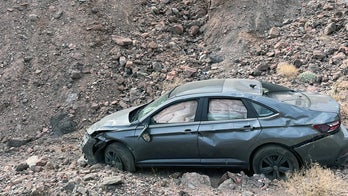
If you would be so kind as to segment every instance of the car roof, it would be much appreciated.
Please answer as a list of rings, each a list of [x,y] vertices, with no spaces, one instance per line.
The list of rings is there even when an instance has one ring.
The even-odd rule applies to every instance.
[[[243,93],[259,95],[262,95],[262,84],[259,80],[245,79],[211,79],[209,80],[197,81],[184,84],[175,88],[170,92],[169,97],[170,98],[174,97],[181,96],[196,94],[224,93],[228,92]]]

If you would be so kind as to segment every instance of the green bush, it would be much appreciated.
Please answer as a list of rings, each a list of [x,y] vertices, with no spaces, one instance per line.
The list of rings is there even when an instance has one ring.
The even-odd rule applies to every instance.
[[[304,72],[298,75],[298,79],[302,82],[309,83],[313,83],[317,81],[317,75],[314,73],[310,71],[305,71],[307,72]]]

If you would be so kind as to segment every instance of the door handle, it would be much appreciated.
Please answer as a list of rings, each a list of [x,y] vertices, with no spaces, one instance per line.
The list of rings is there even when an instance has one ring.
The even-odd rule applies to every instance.
[[[191,132],[193,130],[189,129],[185,129],[184,132],[187,133]]]
[[[255,128],[251,125],[247,125],[243,127],[245,130],[253,130]]]

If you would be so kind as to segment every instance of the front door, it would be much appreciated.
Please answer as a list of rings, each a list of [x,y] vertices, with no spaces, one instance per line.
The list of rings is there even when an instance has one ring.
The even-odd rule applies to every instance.
[[[195,119],[197,109],[198,101],[193,100],[175,103],[162,109],[151,118],[151,123],[147,129],[150,139],[149,141],[145,141],[142,137],[139,137],[137,143],[135,151],[137,164],[142,165],[169,165],[173,164],[177,165],[184,164],[195,164],[199,163],[199,158],[197,140],[197,135],[199,124]],[[136,135],[140,134],[143,127],[138,127],[140,128],[136,131]]]

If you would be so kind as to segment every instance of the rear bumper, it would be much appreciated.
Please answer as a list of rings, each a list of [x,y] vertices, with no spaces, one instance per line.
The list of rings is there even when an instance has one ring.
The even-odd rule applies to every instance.
[[[336,134],[331,135],[315,141],[305,144],[294,149],[299,155],[304,163],[306,164],[314,162],[317,162],[323,165],[330,166],[337,166],[346,164],[348,160],[348,134],[347,130],[342,123],[340,129]]]

